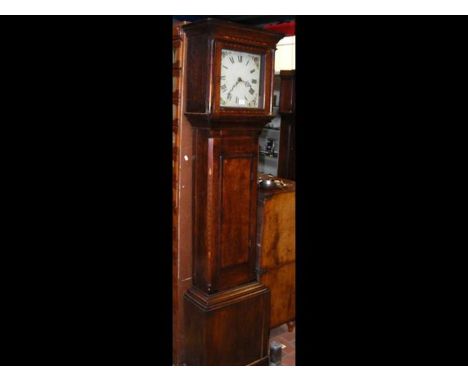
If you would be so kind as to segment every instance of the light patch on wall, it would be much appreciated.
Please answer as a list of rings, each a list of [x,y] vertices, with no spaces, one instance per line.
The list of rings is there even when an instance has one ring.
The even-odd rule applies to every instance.
[[[281,39],[277,45],[277,49],[275,55],[275,73],[278,74],[282,70],[295,70],[295,36],[288,36]]]

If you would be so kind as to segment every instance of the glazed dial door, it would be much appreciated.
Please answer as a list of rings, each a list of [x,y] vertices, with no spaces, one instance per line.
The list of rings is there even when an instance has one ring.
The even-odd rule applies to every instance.
[[[257,108],[262,107],[259,104],[260,99],[259,95],[261,70],[261,55],[244,52],[222,49],[221,56],[220,105],[224,107]]]

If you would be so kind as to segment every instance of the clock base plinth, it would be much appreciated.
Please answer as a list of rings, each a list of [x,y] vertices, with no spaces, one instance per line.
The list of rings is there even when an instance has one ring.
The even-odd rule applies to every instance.
[[[268,365],[269,319],[270,291],[257,281],[225,291],[209,295],[195,287],[190,288],[184,296],[185,312],[186,343],[185,350],[186,357],[185,361],[187,365],[223,366]]]

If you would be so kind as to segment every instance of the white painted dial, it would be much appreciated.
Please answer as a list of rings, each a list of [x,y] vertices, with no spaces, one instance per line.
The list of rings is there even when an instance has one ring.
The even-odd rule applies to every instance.
[[[260,100],[259,93],[260,85],[261,57],[260,55],[244,52],[222,49],[221,54],[221,69],[220,92],[220,106],[225,107],[258,108]]]

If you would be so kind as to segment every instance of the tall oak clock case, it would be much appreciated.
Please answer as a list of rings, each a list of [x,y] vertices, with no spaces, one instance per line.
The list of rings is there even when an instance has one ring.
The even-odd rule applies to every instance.
[[[275,47],[282,35],[225,21],[209,19],[183,26],[187,40],[186,106],[185,114],[194,129],[193,146],[194,159],[193,180],[193,285],[185,294],[185,352],[187,365],[268,365],[268,351],[270,295],[268,289],[256,279],[256,235],[258,138],[261,128],[272,119],[271,106]],[[223,106],[231,94],[230,107]],[[249,59],[256,61],[253,66]]]

